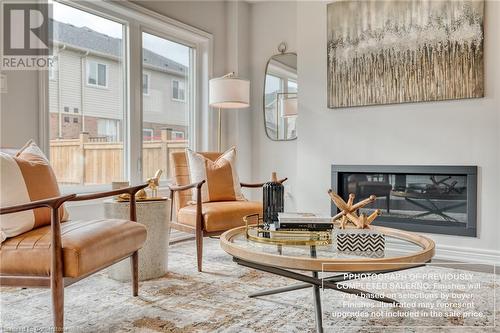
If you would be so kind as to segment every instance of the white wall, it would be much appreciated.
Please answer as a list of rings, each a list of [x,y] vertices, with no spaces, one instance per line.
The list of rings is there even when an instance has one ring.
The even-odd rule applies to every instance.
[[[5,71],[1,73],[6,75],[7,89],[7,93],[1,93],[0,98],[0,146],[14,148],[23,146],[29,139],[38,138],[39,126],[38,103],[39,103],[38,82],[38,73],[34,71]]]
[[[286,183],[286,190],[285,209],[294,211],[296,207],[295,196],[288,195],[297,191],[296,185],[298,181],[296,167],[298,159],[297,152],[298,141],[277,142],[270,139],[266,136],[264,126],[263,103],[263,96],[266,64],[270,57],[278,53],[277,47],[282,42],[286,42],[288,46],[288,52],[298,52],[300,61],[300,52],[297,43],[297,2],[260,2],[252,4],[250,25],[251,37],[251,74],[253,135],[252,160],[253,173],[252,178],[262,181],[269,180],[273,171],[277,172],[279,177],[288,177],[289,179]],[[299,82],[299,92],[302,88]]]
[[[500,47],[497,41],[500,23],[496,18],[500,15],[500,2],[488,1],[486,5],[485,32],[485,49],[486,97],[481,99],[376,106],[329,110],[326,106],[327,99],[326,2],[299,2],[295,12],[293,3],[254,3],[252,10],[252,82],[255,93],[261,91],[264,75],[263,66],[279,41],[285,40],[298,52],[299,98],[298,139],[296,143],[274,143],[265,138],[261,114],[254,113],[255,157],[254,169],[257,177],[266,177],[273,168],[295,180],[292,190],[295,206],[298,210],[329,213],[330,205],[326,192],[330,185],[330,164],[358,164],[479,165],[478,208],[479,238],[430,235],[437,243],[438,255],[442,258],[500,261],[500,91]],[[257,105],[259,97],[254,96],[254,105]]]

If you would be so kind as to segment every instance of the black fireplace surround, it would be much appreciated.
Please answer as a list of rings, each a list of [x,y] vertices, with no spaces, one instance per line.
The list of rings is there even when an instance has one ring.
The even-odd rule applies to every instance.
[[[332,165],[332,189],[347,201],[349,193],[355,193],[355,203],[373,194],[377,196],[377,200],[359,212],[368,214],[376,209],[380,209],[383,214],[375,220],[374,225],[386,226],[411,231],[464,236],[477,237],[477,166],[415,166],[393,165],[389,166],[373,165]],[[331,209],[332,215],[338,213],[337,207],[332,203]]]

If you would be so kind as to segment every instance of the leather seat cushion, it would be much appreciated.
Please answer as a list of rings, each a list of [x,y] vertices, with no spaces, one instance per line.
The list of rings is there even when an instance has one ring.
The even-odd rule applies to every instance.
[[[63,258],[64,276],[76,278],[86,274],[94,272],[140,249],[146,240],[146,229],[144,225],[131,221],[115,219],[96,219],[85,221],[69,221],[61,224],[61,234]],[[20,275],[49,276],[51,261],[51,234],[50,225],[31,230],[18,236],[6,239],[1,245],[0,252],[0,273],[6,275]]]
[[[208,202],[202,204],[203,226],[205,231],[209,232],[224,231],[236,227],[244,225],[243,218],[246,215],[255,214],[257,213],[262,215],[262,203],[253,201],[224,201],[220,202]],[[196,225],[196,205],[189,205],[179,209],[177,216],[177,222],[195,227]]]

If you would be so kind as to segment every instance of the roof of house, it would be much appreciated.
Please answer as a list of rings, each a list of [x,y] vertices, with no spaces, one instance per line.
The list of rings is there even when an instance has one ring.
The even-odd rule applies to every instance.
[[[58,21],[52,20],[53,25],[53,40],[59,43],[67,44],[92,51],[116,57],[122,56],[122,40],[98,32],[86,27],[76,27],[70,24],[64,23]],[[179,63],[158,54],[147,49],[143,49],[143,62],[159,70],[172,71],[184,75],[187,71],[187,67]]]

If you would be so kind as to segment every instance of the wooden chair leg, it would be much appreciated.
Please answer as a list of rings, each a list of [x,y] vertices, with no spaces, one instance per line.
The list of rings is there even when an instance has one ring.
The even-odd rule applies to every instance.
[[[203,247],[203,235],[202,230],[197,229],[196,232],[196,244],[197,260],[197,264],[198,272],[200,272],[202,271],[202,267]]]
[[[53,318],[54,332],[64,332],[64,285],[62,275],[61,273],[59,277],[54,277],[51,284],[52,304]],[[53,280],[58,280],[57,282]]]
[[[138,296],[138,288],[139,290],[138,283],[139,279],[138,264],[138,251],[135,251],[130,258],[131,260],[131,267],[132,285],[133,297]]]
[[[52,209],[51,236],[51,260],[50,283],[52,302],[53,320],[54,332],[64,332],[64,286],[63,271],[62,250],[61,233],[60,229],[58,207]]]

